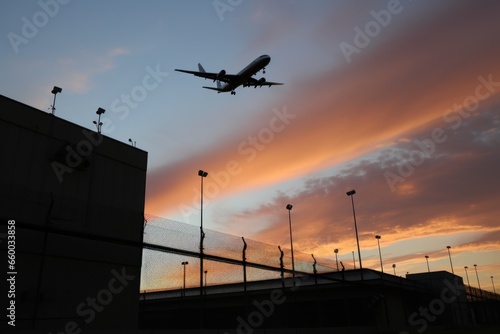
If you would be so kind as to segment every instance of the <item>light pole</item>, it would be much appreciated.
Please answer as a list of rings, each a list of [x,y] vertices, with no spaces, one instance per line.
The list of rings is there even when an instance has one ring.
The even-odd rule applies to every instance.
[[[62,88],[55,86],[54,86],[52,91],[51,92],[53,95],[54,93],[54,98],[53,103],[51,107],[52,113],[52,115],[55,115],[55,110],[56,110],[55,106],[56,98],[57,93],[61,93],[62,92]]]
[[[353,214],[355,229],[357,245],[359,262],[360,269],[362,269],[362,262],[360,250],[359,240],[355,212],[353,197],[354,194],[356,194],[356,192],[353,188],[353,190],[346,192],[346,195],[351,197],[352,206]]]
[[[496,290],[495,289],[494,282],[493,278],[495,277],[491,276],[490,276],[492,284],[494,294],[496,295]],[[496,300],[496,297],[495,298]]]
[[[429,258],[429,256],[427,255],[425,255],[426,263],[427,263],[428,271],[430,274],[430,269],[428,260]]]
[[[287,204],[286,207],[287,211],[288,209],[289,223],[290,241],[291,245],[291,249],[292,265],[292,274],[294,281],[293,281],[295,286],[295,274],[294,261],[293,242],[292,234],[291,217],[291,209],[294,207],[290,204]]]
[[[468,286],[470,287],[470,284],[467,270],[468,268],[468,266],[464,266],[465,271],[466,275],[467,281]]]
[[[393,272],[394,270],[394,274],[396,277],[396,264],[392,264]]]
[[[477,279],[478,284],[478,288],[481,289],[480,284],[479,277],[477,271],[477,264],[472,265],[474,266]]]
[[[468,291],[471,296],[472,299],[472,297],[470,283],[467,270],[469,268],[468,266],[464,266],[465,271],[467,280],[468,290]],[[467,293],[467,288],[466,291]]]
[[[189,261],[185,261],[181,263],[183,267],[183,296],[185,296],[186,282],[186,265],[190,264],[187,262]]]
[[[451,246],[446,246],[446,247],[448,250],[449,257],[452,273],[453,275],[454,273],[453,265],[452,263],[451,254],[450,252]]]
[[[203,260],[204,254],[203,252],[204,248],[203,246],[205,235],[203,228],[203,200],[204,196],[203,189],[203,181],[205,177],[207,177],[208,173],[202,170],[199,170],[197,175],[201,177],[201,185],[200,194],[201,192],[200,201],[200,209],[201,213],[200,220],[200,328],[204,328],[204,299],[203,276]]]
[[[339,249],[334,249],[334,251],[336,258],[336,263],[337,271],[339,271],[338,256]]]
[[[101,108],[98,108],[97,112],[96,110],[96,114],[98,115],[98,121],[93,121],[93,124],[95,124],[97,129],[97,131],[100,135],[103,123],[100,121],[101,117],[102,114],[105,113],[105,109]]]
[[[379,254],[380,260],[381,271],[383,274],[383,266],[381,254],[380,243],[381,236],[380,235],[376,235],[375,238],[377,239],[378,245]]]
[[[200,296],[203,296],[203,244],[205,236],[205,234],[203,230],[203,196],[204,198],[203,189],[203,181],[205,177],[207,177],[208,173],[202,170],[198,170],[198,174],[201,178],[201,188],[200,193],[201,191],[200,208],[201,212],[200,223]]]
[[[353,261],[354,265],[354,269],[356,269],[356,264],[354,252],[353,250],[352,252]]]

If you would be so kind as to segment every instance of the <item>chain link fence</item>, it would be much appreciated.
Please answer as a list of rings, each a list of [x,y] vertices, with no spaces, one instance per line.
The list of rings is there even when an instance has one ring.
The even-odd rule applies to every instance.
[[[147,292],[167,290],[180,290],[185,286],[187,290],[196,288],[200,286],[200,227],[163,218],[147,215],[144,230],[144,245],[142,267],[141,292]],[[219,232],[204,228],[205,237],[203,244],[203,285],[207,286],[232,284],[244,282],[246,273],[246,282],[267,280],[280,278],[282,274],[286,278],[292,276],[292,263],[290,249],[282,247],[283,255],[278,246]],[[315,269],[318,274],[337,270],[336,262],[329,259],[316,259],[316,265],[314,259],[311,255],[294,250],[295,271],[297,275],[312,274]],[[245,251],[245,260],[242,258]]]

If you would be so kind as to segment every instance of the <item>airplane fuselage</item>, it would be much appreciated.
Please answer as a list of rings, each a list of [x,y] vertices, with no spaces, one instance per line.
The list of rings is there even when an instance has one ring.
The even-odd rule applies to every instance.
[[[222,85],[220,92],[232,92],[238,87],[246,82],[250,78],[257,73],[266,67],[270,62],[271,58],[267,55],[262,55],[253,61],[237,74],[238,78],[237,80],[234,80],[229,83]]]

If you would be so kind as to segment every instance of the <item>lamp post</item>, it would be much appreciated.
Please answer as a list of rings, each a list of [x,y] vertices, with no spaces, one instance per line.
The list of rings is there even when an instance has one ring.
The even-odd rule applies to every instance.
[[[451,254],[450,252],[451,246],[446,246],[446,247],[448,250],[449,257],[452,273],[453,275],[454,273],[453,265],[452,263]]]
[[[207,286],[207,275],[208,271],[206,270],[204,271],[205,277],[205,290]],[[205,292],[206,294],[206,289]]]
[[[466,290],[466,294],[468,290],[468,292],[472,299],[472,297],[471,288],[468,274],[467,269],[469,268],[468,266],[464,266],[465,271],[466,275],[467,283],[468,288]]]
[[[429,258],[429,256],[427,255],[425,255],[426,263],[427,263],[428,271],[430,274],[430,269],[428,260]]]
[[[470,287],[470,284],[467,270],[468,268],[468,266],[464,266],[465,271],[466,275],[467,281],[468,286]]]
[[[203,189],[203,181],[205,177],[207,177],[208,173],[202,170],[199,170],[197,175],[201,177],[201,185],[200,194],[201,192],[200,201],[200,209],[201,213],[200,220],[200,328],[204,328],[204,299],[203,276],[203,259],[204,255],[203,250],[204,249],[203,244],[205,236],[203,229],[203,196],[204,198]]]
[[[481,289],[480,284],[479,277],[477,271],[477,264],[472,265],[474,266],[477,279],[478,284],[478,288]]]
[[[356,263],[355,258],[354,251],[352,251],[352,255],[353,259],[354,269],[356,269]]]
[[[51,107],[52,113],[52,115],[55,115],[55,110],[56,110],[55,106],[56,98],[57,93],[61,93],[62,92],[62,88],[55,86],[54,86],[52,91],[51,92],[53,95],[54,93],[54,98],[53,103]]]
[[[495,277],[491,276],[490,276],[492,284],[494,294],[496,295],[496,292],[494,284],[494,280],[492,279]],[[495,295],[495,300],[496,298],[496,297]]]
[[[339,271],[338,256],[339,249],[334,249],[334,251],[336,259],[336,263],[337,271]]]
[[[291,248],[292,266],[292,274],[294,281],[293,281],[295,286],[295,274],[294,261],[293,242],[292,234],[291,217],[291,209],[294,207],[290,204],[287,204],[286,207],[287,211],[288,209],[289,223],[289,228],[290,238]]]
[[[202,170],[198,170],[198,174],[201,178],[201,186],[200,193],[201,191],[200,208],[201,212],[200,223],[200,296],[204,295],[203,294],[203,243],[205,236],[205,234],[203,230],[203,196],[204,198],[203,189],[203,181],[205,177],[207,177],[208,173]]]
[[[359,262],[360,269],[362,269],[362,262],[360,250],[358,233],[355,212],[353,197],[354,194],[356,194],[356,192],[353,188],[353,190],[346,192],[346,195],[351,197],[352,206],[353,214],[355,229],[357,245]]]
[[[93,121],[93,124],[95,124],[97,129],[97,131],[100,135],[101,131],[101,129],[103,124],[100,120],[102,114],[105,113],[105,109],[101,108],[97,108],[99,109],[96,112],[96,113],[98,116],[98,121]]]
[[[380,235],[376,235],[375,238],[377,239],[378,245],[379,255],[380,261],[381,271],[383,274],[383,265],[380,246],[380,241],[381,237]]]
[[[186,265],[190,264],[187,262],[189,261],[185,261],[181,263],[183,267],[183,296],[185,296],[186,282]]]
[[[396,277],[396,264],[392,264],[393,272],[394,270],[394,274]]]

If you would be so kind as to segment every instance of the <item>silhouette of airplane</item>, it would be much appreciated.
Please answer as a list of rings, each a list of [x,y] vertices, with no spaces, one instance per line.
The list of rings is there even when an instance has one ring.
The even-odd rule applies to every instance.
[[[279,85],[283,85],[283,83],[269,82],[263,77],[257,80],[252,77],[262,70],[265,75],[265,68],[269,63],[271,59],[269,55],[262,55],[253,61],[237,74],[227,74],[224,69],[217,73],[213,72],[206,72],[200,63],[198,65],[199,71],[194,71],[175,69],[175,71],[183,72],[215,81],[217,81],[217,87],[211,87],[203,86],[203,88],[214,90],[220,93],[227,92],[231,92],[231,96],[236,94],[235,89],[240,86],[247,87],[257,87]],[[221,82],[225,83],[224,86]]]

